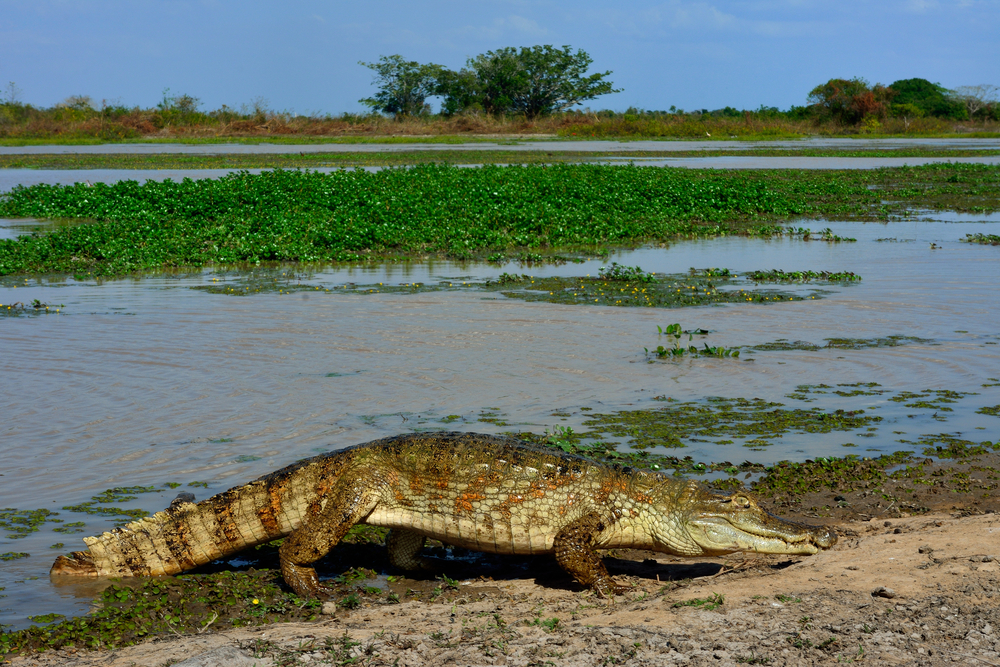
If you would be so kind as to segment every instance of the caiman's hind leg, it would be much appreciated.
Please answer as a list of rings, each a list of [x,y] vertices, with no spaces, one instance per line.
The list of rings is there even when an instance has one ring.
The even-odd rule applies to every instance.
[[[317,597],[330,594],[331,590],[320,583],[312,564],[325,556],[344,536],[352,527],[370,514],[378,502],[378,497],[368,484],[357,479],[339,484],[330,492],[330,496],[324,509],[316,515],[304,521],[301,527],[291,533],[279,549],[281,572],[286,583],[298,594],[304,597]]]
[[[435,569],[431,561],[418,554],[423,547],[426,539],[423,535],[404,529],[392,529],[385,540],[390,564],[398,568],[410,571]]]

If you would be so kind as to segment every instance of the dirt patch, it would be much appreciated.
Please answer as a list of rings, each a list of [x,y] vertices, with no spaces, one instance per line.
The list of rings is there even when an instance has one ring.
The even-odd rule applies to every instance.
[[[645,665],[828,664],[847,661],[897,665],[1000,664],[1000,514],[969,515],[963,512],[850,522],[839,526],[842,539],[833,549],[811,557],[745,556],[691,561],[642,552],[619,552],[606,558],[611,572],[636,589],[612,603],[578,588],[552,568],[542,567],[539,577],[463,581],[455,595],[431,603],[367,604],[349,611],[331,604],[320,622],[283,624],[186,636],[167,636],[112,652],[62,650],[13,659],[14,666],[106,666],[353,664],[376,665]]]

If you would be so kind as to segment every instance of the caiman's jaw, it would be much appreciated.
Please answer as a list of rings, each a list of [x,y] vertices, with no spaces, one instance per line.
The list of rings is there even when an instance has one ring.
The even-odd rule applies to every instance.
[[[813,526],[785,521],[766,512],[746,493],[737,493],[730,496],[722,496],[700,502],[702,506],[688,518],[687,527],[690,536],[706,554],[717,554],[741,551],[775,554],[804,555],[814,554],[835,544],[838,538],[832,529],[821,526]]]

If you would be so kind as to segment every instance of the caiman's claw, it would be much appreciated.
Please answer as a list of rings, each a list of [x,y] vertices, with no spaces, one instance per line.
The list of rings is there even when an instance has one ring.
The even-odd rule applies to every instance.
[[[281,569],[284,580],[299,596],[306,598],[316,598],[327,599],[333,597],[336,593],[335,589],[324,585],[320,582],[314,568],[305,566],[301,566],[282,560]]]

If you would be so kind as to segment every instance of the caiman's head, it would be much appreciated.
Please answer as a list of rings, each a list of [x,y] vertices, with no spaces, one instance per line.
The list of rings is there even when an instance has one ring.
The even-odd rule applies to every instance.
[[[679,544],[678,553],[689,555],[718,555],[739,551],[775,554],[813,554],[833,546],[837,540],[836,533],[828,527],[807,525],[783,520],[765,511],[751,494],[743,489],[728,495],[707,491],[703,486],[692,483],[678,499],[680,524],[667,520],[662,524],[665,534],[660,537],[674,550],[674,545]]]

